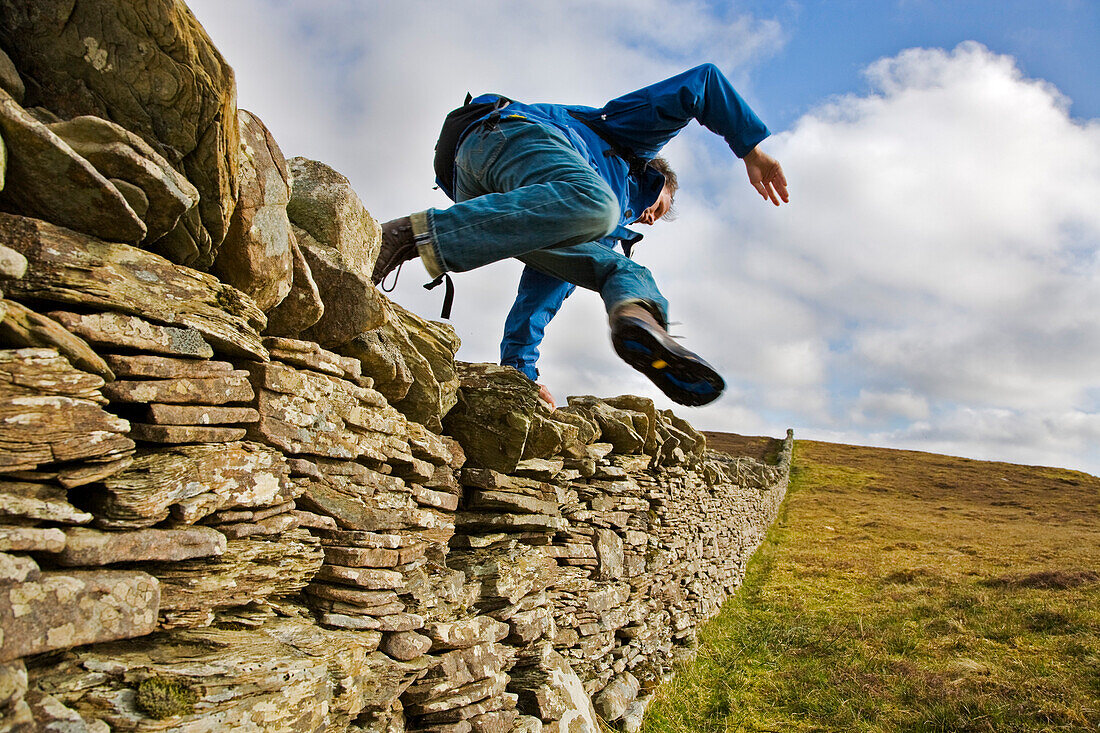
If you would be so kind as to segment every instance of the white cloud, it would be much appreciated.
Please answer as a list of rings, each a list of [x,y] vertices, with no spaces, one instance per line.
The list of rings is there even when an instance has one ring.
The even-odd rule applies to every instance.
[[[915,394],[909,390],[903,389],[890,392],[884,392],[869,390],[860,390],[852,415],[852,422],[858,424],[887,422],[898,419],[913,421],[926,420],[930,414],[929,404],[924,396]]]
[[[794,201],[782,217],[738,207],[749,234],[748,272],[804,304],[817,316],[816,331],[831,343],[825,388],[839,417],[868,421],[887,395],[910,395],[915,409],[908,415],[895,403],[895,418],[917,421],[893,433],[857,433],[858,441],[881,440],[893,445],[918,443],[952,452],[989,457],[1040,456],[1070,465],[1100,468],[1100,443],[1092,439],[1100,384],[1100,259],[1100,123],[1071,120],[1067,101],[1048,83],[1024,78],[1013,61],[973,42],[952,50],[913,49],[873,64],[866,73],[876,92],[830,100],[772,143],[788,170]],[[811,427],[851,434],[852,425],[835,422]],[[845,397],[858,387],[864,390],[845,410]]]
[[[636,256],[654,271],[686,343],[720,368],[731,385],[716,405],[680,412],[702,428],[777,434],[790,424],[802,435],[915,447],[992,458],[1024,456],[1100,472],[1100,440],[1095,439],[1100,397],[1100,122],[1072,120],[1066,99],[1049,83],[1025,78],[1011,58],[970,42],[952,50],[910,48],[865,70],[873,92],[830,99],[764,145],[783,162],[791,184],[792,204],[778,209],[762,203],[745,183],[743,168],[718,139],[693,125],[666,149],[681,178],[680,221],[648,230]],[[262,0],[191,0],[192,7],[238,74],[239,101],[268,123],[286,154],[319,158],[349,176],[368,208],[382,220],[446,202],[432,187],[432,148],[441,118],[467,92],[495,90],[528,100],[595,104],[706,60],[720,64],[752,103],[751,66],[782,47],[783,29],[744,15],[713,16],[708,3],[610,0],[525,4],[522,12],[505,0],[476,3],[278,3]],[[592,294],[576,293],[549,328],[540,366],[555,395],[641,393],[671,407],[642,377],[622,366],[609,347],[601,302]],[[495,360],[501,327],[518,279],[518,264],[509,261],[460,275],[453,322],[464,342],[460,359]],[[421,272],[409,266],[393,297],[424,316],[436,317],[441,296],[421,291]]]

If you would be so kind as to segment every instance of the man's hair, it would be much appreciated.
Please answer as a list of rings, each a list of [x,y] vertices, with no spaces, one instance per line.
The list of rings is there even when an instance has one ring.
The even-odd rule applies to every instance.
[[[653,158],[648,164],[665,176],[665,186],[669,189],[671,202],[670,208],[662,218],[662,220],[671,221],[675,219],[677,214],[675,207],[675,196],[678,190],[678,179],[676,174],[666,159],[660,156]]]

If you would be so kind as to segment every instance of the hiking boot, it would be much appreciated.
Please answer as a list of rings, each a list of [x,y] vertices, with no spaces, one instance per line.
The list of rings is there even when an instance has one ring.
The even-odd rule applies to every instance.
[[[373,284],[379,285],[386,276],[405,262],[418,256],[418,251],[410,217],[403,217],[382,224],[382,243],[371,278]]]
[[[724,380],[713,368],[698,356],[678,344],[645,306],[631,303],[616,307],[610,315],[611,338],[616,353],[631,366],[645,375],[672,400],[685,406],[698,406],[708,404],[720,396],[725,386]]]

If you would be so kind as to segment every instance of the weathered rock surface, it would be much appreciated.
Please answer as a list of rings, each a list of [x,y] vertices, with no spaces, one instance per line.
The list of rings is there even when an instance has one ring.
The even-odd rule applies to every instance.
[[[268,336],[263,343],[269,350],[272,359],[292,366],[324,373],[352,381],[362,386],[371,387],[370,379],[363,377],[361,364],[358,360],[340,355],[322,348],[313,342]]]
[[[596,711],[604,721],[615,721],[622,717],[630,704],[637,696],[640,690],[640,683],[631,673],[625,672],[614,679],[592,700]]]
[[[292,182],[292,190],[287,212],[292,222],[310,235],[313,240],[338,253],[352,272],[370,276],[381,244],[381,230],[379,225],[367,211],[345,177],[323,163],[296,156],[289,161]]]
[[[457,403],[444,420],[444,430],[458,440],[471,463],[505,473],[511,472],[524,456],[524,449],[534,413],[544,409],[538,399],[538,386],[513,368],[486,364],[455,363],[461,384]]]
[[[146,573],[118,571],[75,571],[70,572],[45,573],[36,581],[6,587],[0,594],[0,630],[3,642],[0,646],[0,662],[42,652],[85,644],[135,637],[154,631],[159,601],[158,582]]]
[[[209,378],[142,379],[134,380],[121,379],[104,386],[103,392],[112,402],[217,405],[248,402],[255,396],[246,371],[235,371]]]
[[[212,620],[211,610],[239,606],[274,596],[288,595],[302,589],[321,567],[323,555],[315,538],[306,530],[294,529],[275,536],[263,536],[228,540],[225,551],[212,558],[188,560],[170,563],[142,563],[141,567],[160,581],[162,625],[169,627],[205,625]]]
[[[256,407],[262,419],[248,432],[255,440],[266,440],[289,454],[309,454],[333,458],[354,459],[364,456],[384,462],[391,453],[404,453],[401,437],[406,431],[404,417],[386,403],[382,396],[373,390],[343,379],[309,370],[300,370],[278,363],[248,365],[257,397]]]
[[[2,481],[0,485],[0,518],[13,518],[19,520],[47,521],[65,524],[85,524],[92,521],[92,515],[77,508],[69,502],[64,488],[53,484],[16,481]]]
[[[177,262],[205,268],[211,263],[218,244],[223,240],[235,202],[238,152],[234,78],[232,72],[192,14],[180,0],[155,0],[134,5],[102,0],[73,4],[60,0],[45,0],[33,3],[5,3],[0,6],[0,42],[11,55],[27,87],[26,102],[43,106],[65,119],[86,114],[109,119],[142,137],[192,181],[201,196],[199,207],[203,235],[192,251],[180,253]]]
[[[250,296],[262,311],[268,311],[281,302],[291,290],[294,275],[291,244],[294,239],[287,213],[290,191],[286,161],[272,135],[258,118],[245,110],[238,110],[238,119],[240,134],[239,174],[239,193],[226,236],[219,249],[211,271],[221,279]]]
[[[184,213],[198,204],[200,195],[192,184],[139,136],[112,122],[93,116],[81,116],[46,126],[120,190],[127,184],[137,189],[144,204],[141,211],[134,209],[146,226],[145,242],[155,241],[171,231]]]
[[[22,278],[28,268],[26,258],[18,252],[8,247],[0,246],[0,277],[9,278]],[[3,189],[4,177],[3,173],[4,165],[4,153],[0,152],[0,189]],[[0,151],[4,149],[2,138],[0,138]]]
[[[113,730],[130,731],[172,728],[212,733],[235,730],[322,730],[331,695],[327,659],[305,654],[288,644],[255,630],[204,629],[172,632],[124,644],[107,644],[72,653],[38,680],[38,686],[84,716],[102,718]]]
[[[41,221],[0,213],[0,243],[21,252],[31,264],[29,274],[9,286],[11,292],[25,297],[104,308],[134,315],[167,324],[192,328],[228,355],[265,359],[266,353],[260,342],[259,332],[265,324],[265,317],[246,295],[206,274],[174,265],[160,256],[127,245],[100,241]]]
[[[432,645],[431,639],[414,631],[399,631],[385,635],[379,649],[391,657],[400,661],[410,661],[420,657],[429,651]]]
[[[63,311],[54,311],[49,313],[51,317],[64,325],[69,331],[93,344],[116,348],[120,347],[161,354],[207,359],[213,356],[213,349],[194,328],[180,328],[153,323],[136,316],[110,312],[104,313],[80,314]]]
[[[297,243],[319,292],[324,308],[319,320],[300,334],[300,338],[312,340],[327,348],[335,348],[347,343],[358,335],[383,325],[387,316],[384,297],[370,281],[370,270],[360,270],[339,251],[317,241],[308,232],[295,226],[294,231]]]
[[[21,78],[10,58],[3,50],[0,50],[0,88],[8,92],[17,103],[22,104],[25,92],[25,87]]]
[[[52,528],[14,527],[0,526],[0,551],[32,551],[59,552],[65,548],[66,536],[62,529]]]
[[[104,532],[88,528],[73,528],[66,530],[64,549],[52,557],[54,562],[67,567],[96,566],[124,562],[147,561],[176,561],[220,555],[226,550],[226,540],[223,534],[215,529],[204,527],[190,527],[182,529],[146,529],[134,531]]]
[[[201,405],[182,405],[148,404],[147,420],[152,423],[166,425],[186,426],[219,425],[258,422],[259,414],[254,408],[240,407],[221,407]]]
[[[112,528],[141,528],[151,526],[167,518],[172,507],[179,521],[193,522],[223,508],[277,505],[293,499],[296,493],[288,480],[288,469],[282,455],[269,447],[249,442],[220,445],[197,445],[179,446],[146,452],[136,457],[130,467],[104,480],[104,490],[94,497],[94,508],[99,524]]]
[[[102,386],[102,379],[75,369],[55,351],[40,349],[0,350],[0,420],[5,427],[3,438],[0,442],[0,471],[32,470],[40,465],[85,459],[111,459],[133,450],[133,441],[126,436],[130,423],[102,410],[100,404],[103,400],[96,387]]]
[[[115,241],[138,243],[145,237],[146,227],[116,187],[58,136],[19,106],[6,91],[0,89],[0,129],[6,149],[5,184],[0,199],[5,205],[21,213],[46,220],[91,235]]]
[[[294,234],[290,242],[292,267],[292,284],[289,292],[283,300],[267,312],[268,324],[265,333],[275,336],[296,338],[304,331],[318,322],[324,313],[324,303],[313,275]]]
[[[385,323],[378,328],[362,334],[339,348],[341,352],[362,361],[364,372],[374,378],[376,388],[408,418],[438,433],[442,428],[442,419],[456,403],[459,383],[454,364],[454,357],[461,342],[450,325],[426,320],[390,302],[387,306],[388,316]]]
[[[558,721],[559,730],[576,731],[580,733],[597,733],[600,729],[592,703],[581,681],[565,659],[546,644],[534,665],[515,668],[511,671],[512,681],[511,688],[519,693],[521,709],[532,712],[545,722]]]
[[[487,616],[477,616],[465,620],[450,622],[436,622],[427,624],[423,631],[431,640],[433,650],[447,650],[467,648],[480,644],[498,642],[508,634],[508,625]]]
[[[110,354],[103,357],[116,376],[121,378],[156,379],[205,379],[225,377],[235,370],[229,362],[167,357],[147,354],[130,355],[120,354]]]
[[[4,311],[0,324],[0,340],[7,345],[18,348],[29,347],[53,348],[79,369],[99,375],[107,380],[113,380],[114,374],[102,358],[84,341],[67,330],[51,318],[41,315],[14,301],[0,300]]]

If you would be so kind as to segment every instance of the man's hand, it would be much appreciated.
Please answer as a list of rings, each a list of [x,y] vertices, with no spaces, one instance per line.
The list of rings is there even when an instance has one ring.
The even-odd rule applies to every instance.
[[[539,389],[538,398],[547,403],[552,413],[556,408],[556,404],[552,395],[546,386],[542,384],[539,384]]]
[[[743,158],[750,182],[765,200],[770,199],[775,206],[780,206],[780,199],[786,204],[789,200],[787,186],[787,182],[779,162],[764,152],[758,146]]]

